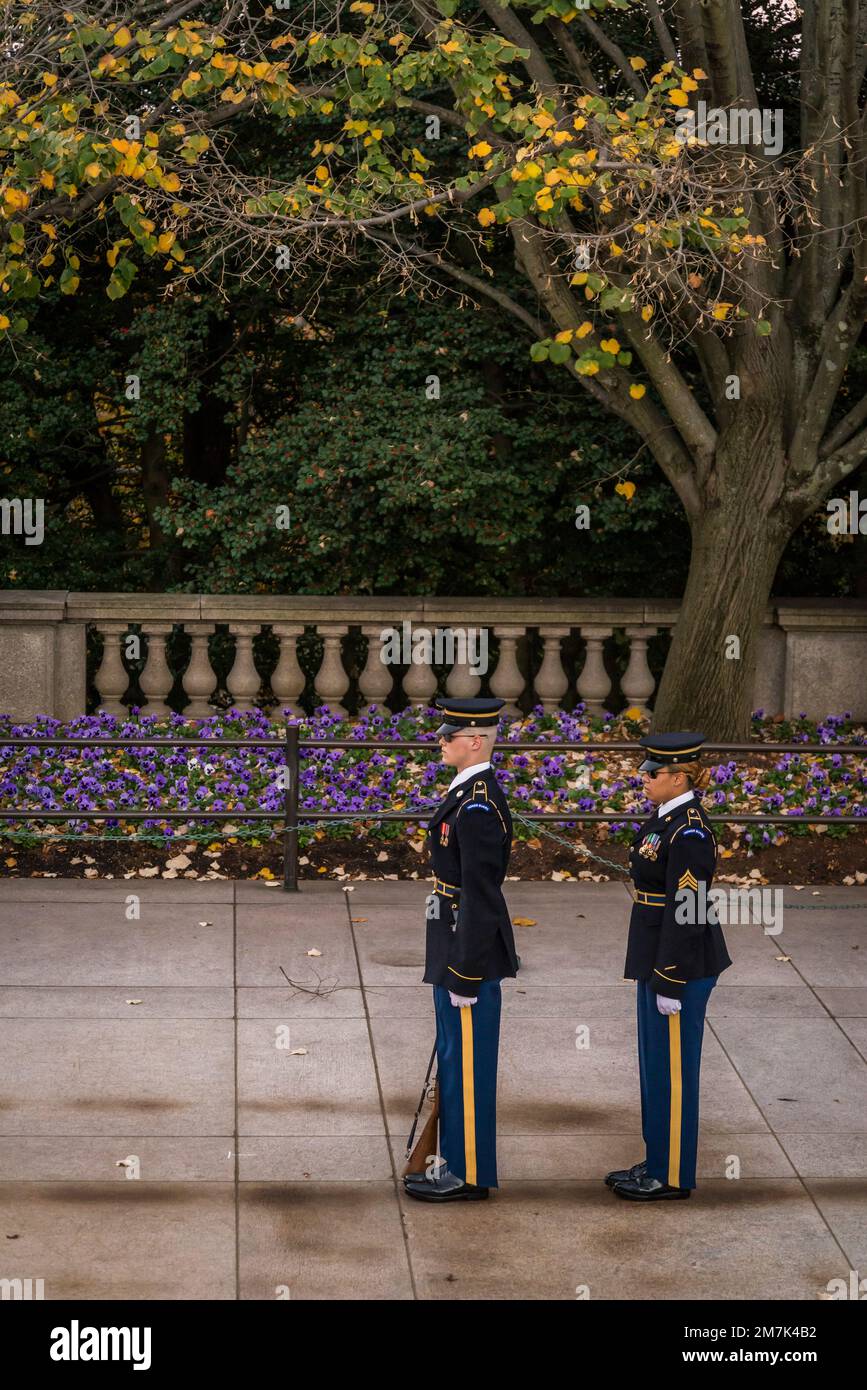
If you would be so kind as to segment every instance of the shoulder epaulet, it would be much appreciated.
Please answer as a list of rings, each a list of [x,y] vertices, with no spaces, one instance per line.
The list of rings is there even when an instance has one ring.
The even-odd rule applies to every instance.
[[[699,811],[693,807],[688,807],[687,812],[687,821],[678,826],[672,834],[669,844],[680,834],[695,834],[703,838],[707,832],[707,827]]]
[[[501,813],[495,802],[489,797],[487,784],[483,778],[474,782],[470,797],[463,803],[458,814],[469,809],[495,813],[499,819],[505,834],[508,834],[506,826]]]

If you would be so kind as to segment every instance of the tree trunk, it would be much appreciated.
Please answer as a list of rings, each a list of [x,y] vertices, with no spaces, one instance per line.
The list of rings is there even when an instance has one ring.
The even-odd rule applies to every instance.
[[[162,551],[162,573],[168,581],[175,582],[181,578],[181,559],[179,550],[172,537],[167,534],[156,518],[156,509],[167,505],[170,488],[166,459],[166,450],[164,437],[161,432],[155,431],[150,434],[141,446],[140,458],[142,495],[149,528],[149,542],[151,551]]]
[[[762,507],[752,488],[728,488],[693,521],[690,569],[677,622],[654,709],[653,732],[699,729],[712,741],[744,742],[749,736],[760,635],[776,571],[793,529],[784,509]],[[764,442],[744,473],[743,458],[736,467],[724,470],[722,475],[751,476],[759,486],[784,459],[769,460]],[[733,637],[739,639],[739,656],[729,656]]]
[[[234,329],[231,320],[211,318],[205,348],[205,358],[198,371],[199,380],[198,407],[193,411],[185,412],[183,431],[184,472],[186,476],[197,482],[216,487],[225,481],[227,470],[233,459],[234,431],[224,420],[230,405],[217,392],[226,359],[232,349]]]

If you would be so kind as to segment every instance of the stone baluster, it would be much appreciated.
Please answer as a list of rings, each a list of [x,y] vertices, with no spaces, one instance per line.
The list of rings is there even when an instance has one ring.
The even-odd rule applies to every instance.
[[[208,651],[208,636],[214,632],[214,625],[210,623],[192,622],[184,622],[184,631],[190,635],[192,644],[189,664],[182,678],[183,689],[191,699],[183,711],[184,719],[199,719],[208,717],[215,712],[208,702],[208,697],[215,691],[216,677],[210,663]]]
[[[304,634],[304,624],[274,623],[271,630],[278,637],[280,646],[278,662],[271,677],[271,687],[278,702],[270,716],[273,721],[282,719],[285,710],[290,718],[304,718],[304,711],[298,701],[305,687],[305,676],[297,658],[297,639]]]
[[[317,706],[326,705],[332,713],[347,714],[342,702],[350,683],[341,659],[341,638],[347,634],[349,628],[347,624],[319,623],[316,629],[325,642],[322,661],[314,680],[314,686],[317,698]]]
[[[104,649],[101,663],[94,677],[94,681],[99,697],[98,711],[124,718],[128,713],[127,707],[120,702],[129,684],[129,676],[122,662],[120,651],[120,639],[128,631],[129,623],[118,621],[100,621],[95,624],[96,629],[104,636]]]
[[[142,623],[142,630],[148,640],[148,649],[146,663],[139,679],[140,687],[146,698],[145,714],[165,718],[173,712],[165,701],[173,686],[173,677],[167,663],[165,652],[165,641],[172,631],[172,623],[146,621]]]
[[[448,695],[457,699],[473,698],[477,696],[481,685],[481,676],[473,674],[470,669],[468,643],[466,639],[466,629],[451,629],[453,648],[456,658],[446,680],[445,687]],[[449,639],[448,635],[449,629],[445,629],[443,637],[444,647],[448,650]]]
[[[518,626],[502,626],[494,628],[494,632],[499,640],[500,650],[498,663],[490,682],[490,688],[493,696],[507,700],[501,715],[507,719],[521,718],[521,712],[516,701],[523,691],[525,682],[517,663],[517,643],[525,634],[525,628]]]
[[[364,700],[359,713],[368,713],[374,703],[380,710],[385,704],[386,699],[391,692],[393,684],[393,673],[388,664],[382,660],[384,645],[380,637],[383,630],[382,624],[361,624],[361,632],[368,640],[367,655],[365,665],[359,677],[359,688]]]
[[[627,667],[621,679],[621,687],[626,703],[625,708],[638,707],[643,717],[650,717],[648,702],[655,688],[655,680],[650,670],[647,658],[648,639],[657,633],[657,627],[637,626],[625,627],[625,633],[630,639],[630,653]]]
[[[611,688],[611,681],[604,666],[603,646],[604,640],[612,635],[613,628],[594,625],[581,625],[580,632],[586,643],[586,652],[584,664],[577,681],[577,690],[589,713],[596,715],[601,714],[605,707],[605,700]]]
[[[539,630],[544,642],[543,660],[534,681],[536,694],[546,713],[553,713],[562,707],[563,697],[568,689],[569,683],[563,664],[561,650],[561,640],[570,635],[570,628],[565,626],[560,627],[540,625]]]
[[[232,697],[233,706],[243,712],[253,709],[259,692],[261,680],[254,663],[252,646],[254,637],[260,630],[260,624],[255,622],[229,622],[229,631],[236,638],[235,659],[226,681],[226,687]]]
[[[435,634],[431,633],[428,641],[429,653],[425,658],[420,643],[416,649],[421,656],[421,660],[411,662],[403,676],[402,687],[411,708],[422,709],[431,706],[436,694],[438,681],[432,665],[435,654]]]

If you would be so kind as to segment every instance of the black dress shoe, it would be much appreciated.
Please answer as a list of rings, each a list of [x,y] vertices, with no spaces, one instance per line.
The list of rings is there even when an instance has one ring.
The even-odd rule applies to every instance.
[[[685,1199],[690,1197],[691,1189],[671,1186],[646,1175],[627,1179],[615,1184],[613,1190],[619,1196],[628,1200],[641,1201],[650,1201],[676,1199]]]
[[[447,1169],[439,1169],[436,1176],[429,1177],[425,1174],[409,1174],[404,1179],[405,1189],[408,1195],[422,1201],[439,1202],[458,1200],[483,1200],[488,1198],[489,1188],[466,1183]]]
[[[615,1170],[607,1174],[604,1181],[608,1187],[613,1188],[617,1182],[627,1181],[635,1178],[645,1176],[646,1170],[646,1160],[643,1160],[627,1170]]]

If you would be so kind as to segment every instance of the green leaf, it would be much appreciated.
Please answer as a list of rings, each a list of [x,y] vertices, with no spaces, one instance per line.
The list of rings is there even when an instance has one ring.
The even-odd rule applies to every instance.
[[[561,364],[570,359],[572,354],[570,345],[565,343],[552,342],[548,351],[548,355],[551,361],[556,364]]]
[[[770,322],[764,319],[759,319],[756,324],[756,333],[761,336],[766,336],[770,334],[772,330],[772,326]]]

